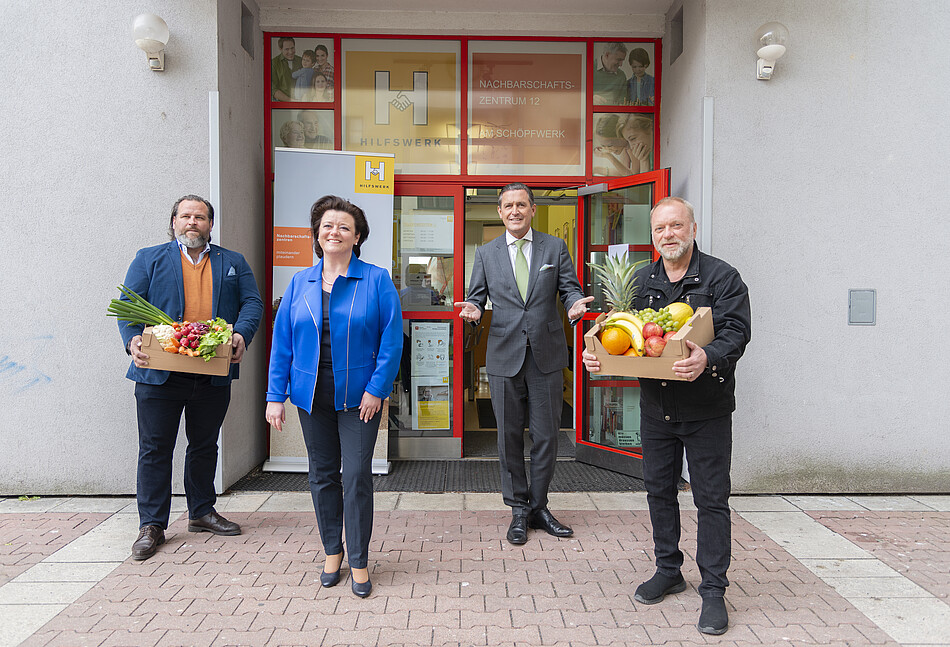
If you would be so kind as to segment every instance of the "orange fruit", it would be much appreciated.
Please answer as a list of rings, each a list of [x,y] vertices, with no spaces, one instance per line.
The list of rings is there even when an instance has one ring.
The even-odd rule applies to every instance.
[[[612,327],[603,331],[601,335],[600,340],[605,349],[609,354],[616,355],[622,354],[630,348],[631,340],[628,334],[619,328]]]
[[[622,354],[625,356],[636,357],[640,356],[632,345],[627,351]]]

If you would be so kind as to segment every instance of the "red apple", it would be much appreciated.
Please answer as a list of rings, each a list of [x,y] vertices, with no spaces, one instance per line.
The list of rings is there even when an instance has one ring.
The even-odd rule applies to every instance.
[[[669,339],[673,337],[678,331],[673,330],[675,331],[670,331],[668,332],[663,336],[664,340],[669,341]]]
[[[643,325],[642,332],[644,338],[655,336],[663,337],[664,331],[662,327],[654,322],[648,322]]]
[[[662,336],[655,335],[646,338],[644,343],[645,355],[651,357],[660,357],[664,349],[667,342]]]

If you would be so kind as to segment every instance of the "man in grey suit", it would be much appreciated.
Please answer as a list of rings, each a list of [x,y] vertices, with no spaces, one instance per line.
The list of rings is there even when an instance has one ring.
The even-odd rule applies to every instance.
[[[557,308],[558,293],[572,323],[583,315],[593,298],[584,296],[566,245],[562,239],[531,229],[531,221],[537,209],[532,190],[521,182],[504,186],[499,196],[498,211],[507,233],[478,248],[476,252],[467,301],[454,303],[463,321],[478,322],[489,298],[492,304],[492,318],[488,339],[486,363],[493,408],[497,423],[503,499],[512,509],[512,520],[507,533],[508,542],[519,545],[527,542],[527,527],[542,529],[555,537],[569,537],[573,529],[560,523],[548,509],[548,487],[553,476],[557,452],[557,439],[563,403],[563,369],[570,364],[561,316]],[[529,486],[524,459],[524,426],[526,410],[532,444]]]

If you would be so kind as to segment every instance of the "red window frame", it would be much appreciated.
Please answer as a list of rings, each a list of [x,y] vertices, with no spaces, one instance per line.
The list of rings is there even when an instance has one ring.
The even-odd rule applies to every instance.
[[[538,187],[578,187],[599,183],[615,186],[630,178],[593,176],[593,124],[596,113],[646,113],[654,115],[654,169],[661,169],[659,144],[662,77],[662,44],[660,39],[640,38],[625,39],[585,37],[424,35],[364,34],[342,34],[300,31],[281,31],[263,33],[265,60],[264,68],[265,212],[263,232],[265,252],[266,343],[269,355],[273,323],[273,184],[272,111],[276,109],[334,110],[334,150],[340,150],[342,143],[342,41],[352,39],[397,40],[447,40],[460,42],[459,81],[460,98],[459,131],[460,172],[456,174],[423,175],[398,173],[395,177],[395,195],[459,195],[455,205],[456,218],[454,236],[455,249],[453,273],[456,299],[461,300],[465,293],[464,278],[464,192],[466,188],[499,187],[512,181],[523,181]],[[584,144],[585,174],[581,176],[492,176],[468,174],[468,80],[469,44],[473,41],[549,42],[581,42],[586,44],[586,69],[585,140]],[[282,102],[271,99],[271,40],[280,37],[309,38],[333,41],[335,81],[333,102]],[[654,46],[655,96],[654,106],[593,106],[594,47],[596,43],[619,41],[626,43],[646,43]],[[586,274],[585,224],[587,215],[578,207],[576,270],[583,285]],[[460,378],[463,338],[460,321],[456,315],[453,329],[454,349],[453,384],[458,387]],[[461,414],[464,396],[456,387],[453,394],[453,436],[461,438],[464,424]],[[447,312],[404,312],[404,318],[445,320]],[[582,338],[581,325],[576,328],[575,351],[579,363]],[[582,427],[582,407],[575,407],[576,428],[579,438]],[[575,390],[580,387],[581,377],[575,374]],[[647,176],[659,171],[652,171],[635,177]],[[597,315],[587,314],[584,319],[593,319]]]

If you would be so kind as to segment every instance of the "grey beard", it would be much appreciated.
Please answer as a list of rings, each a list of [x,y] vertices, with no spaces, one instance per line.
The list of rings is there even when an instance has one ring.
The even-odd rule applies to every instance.
[[[209,243],[209,239],[203,236],[199,236],[195,238],[190,238],[184,233],[176,236],[176,240],[189,249],[199,248],[203,248]]]
[[[691,239],[688,243],[680,247],[675,251],[671,253],[670,252],[660,251],[661,257],[668,261],[676,261],[683,257],[693,246],[693,242]]]

